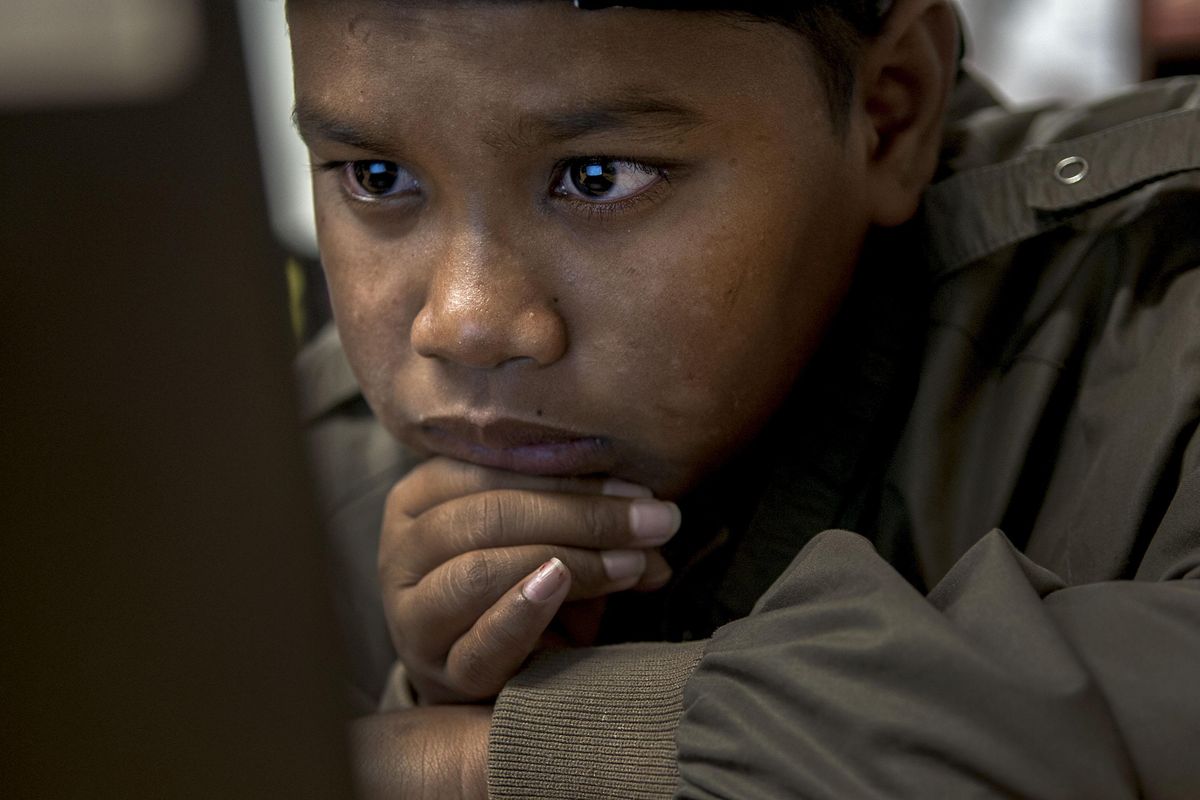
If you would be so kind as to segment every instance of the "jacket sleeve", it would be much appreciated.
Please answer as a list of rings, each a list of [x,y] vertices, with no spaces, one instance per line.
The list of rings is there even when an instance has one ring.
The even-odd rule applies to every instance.
[[[850,797],[1195,798],[1200,789],[1200,470],[1185,479],[1154,540],[1176,557],[1159,579],[1070,586],[1024,557],[997,531],[969,551],[926,598],[915,591],[878,557],[865,539],[840,531],[815,538],[759,603],[754,614],[717,631],[686,688],[677,744],[682,783],[678,796],[689,798]]]
[[[599,800],[671,797],[678,784],[675,736],[682,709],[683,688],[701,655],[704,642],[680,644],[648,643],[549,652],[536,660],[504,688],[495,705],[489,743],[488,785],[490,798]]]
[[[493,796],[565,797],[808,798],[999,797],[1048,798],[1194,798],[1200,788],[1200,545],[1200,469],[1185,479],[1155,536],[1156,550],[1172,556],[1156,579],[1069,586],[1016,551],[999,531],[988,535],[966,554],[927,597],[915,591],[856,534],[832,530],[812,540],[749,616],[723,627],[704,645],[637,645],[550,654],[512,682],[496,703],[488,778]]]

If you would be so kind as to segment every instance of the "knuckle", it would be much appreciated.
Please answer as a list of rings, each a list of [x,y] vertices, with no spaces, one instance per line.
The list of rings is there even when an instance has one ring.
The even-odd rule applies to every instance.
[[[447,676],[450,681],[459,691],[470,694],[487,692],[492,681],[491,670],[491,659],[477,647],[467,647],[453,659],[447,668]]]
[[[486,551],[476,550],[464,555],[460,560],[458,567],[454,572],[450,582],[450,590],[459,595],[477,596],[486,594],[490,592],[495,582],[497,571],[494,557]]]
[[[392,508],[393,502],[389,493],[389,498],[385,502],[385,508],[379,531],[378,550],[381,554],[398,546],[406,537],[410,531],[413,522],[412,518],[400,511],[393,512]]]
[[[381,589],[410,587],[421,578],[405,566],[401,554],[408,549],[414,526],[410,523],[390,531],[385,526],[376,553],[376,573]]]
[[[521,645],[523,639],[515,629],[502,625],[492,625],[478,635],[481,652],[489,655],[489,663],[495,663],[496,659],[502,655],[516,652]]]
[[[490,534],[492,519],[496,512],[493,508],[494,502],[487,493],[474,496],[467,502],[455,506],[453,516],[448,522],[461,539],[461,544],[456,548],[464,552],[484,549],[490,546]]]
[[[440,628],[435,615],[436,604],[431,604],[431,598],[427,593],[422,597],[420,591],[414,590],[397,597],[386,605],[384,609],[388,632],[398,658],[411,673],[433,680],[443,672],[448,655],[446,646],[436,637]]]
[[[413,638],[407,633],[413,630],[420,630],[420,627],[408,624],[412,604],[409,591],[384,592],[383,605],[384,615],[395,643]]]
[[[413,634],[422,630],[421,625],[412,625],[413,602],[409,592],[384,593],[383,606],[384,616],[393,642],[397,647],[398,651],[405,652],[411,650],[411,644],[416,638]]]
[[[398,517],[407,516],[404,509],[406,496],[405,488],[405,481],[403,480],[393,485],[389,490],[385,498],[384,509],[385,528],[388,520]],[[405,480],[411,480],[411,477]]]
[[[581,503],[579,512],[582,533],[587,537],[586,546],[595,549],[600,549],[606,545],[610,535],[610,518],[602,504],[591,500]]]
[[[503,496],[493,492],[487,492],[482,495],[481,523],[486,535],[491,534],[485,541],[492,541],[491,536],[502,536],[505,530],[506,518],[506,511]]]
[[[521,495],[504,491],[488,491],[475,495],[465,519],[461,520],[461,528],[464,539],[465,548],[474,550],[500,546],[507,544],[515,531],[519,530],[527,516],[524,499]]]
[[[384,506],[385,520],[391,518],[409,518],[415,516],[437,485],[437,469],[431,469],[431,462],[425,461],[415,466],[391,486],[385,498]]]
[[[499,689],[502,678],[497,674],[498,666],[506,660],[504,656],[515,651],[520,644],[517,637],[504,629],[484,632],[473,631],[462,641],[462,645],[447,664],[447,674],[452,683],[462,691],[481,697],[493,694]]]

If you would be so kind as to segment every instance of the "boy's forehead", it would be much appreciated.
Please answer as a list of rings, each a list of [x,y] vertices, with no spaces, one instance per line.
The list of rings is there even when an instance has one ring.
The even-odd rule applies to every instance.
[[[320,121],[305,111],[334,103],[344,107],[353,88],[355,97],[386,97],[389,102],[430,104],[430,108],[409,108],[409,112],[442,112],[442,99],[476,99],[478,109],[526,110],[520,121],[521,132],[561,139],[586,130],[632,122],[667,135],[704,120],[698,109],[721,92],[745,93],[748,83],[734,73],[762,71],[764,37],[776,36],[784,47],[771,47],[770,61],[779,62],[784,49],[802,58],[791,34],[774,26],[736,26],[697,16],[638,12],[585,14],[565,0],[507,3],[428,3],[385,0],[291,1],[293,38],[296,55],[300,123]],[[376,116],[385,109],[363,107],[364,116]]]
[[[744,4],[722,2],[704,3],[636,1],[615,3],[581,0],[287,0],[288,12],[293,15],[298,9],[306,15],[318,13],[344,24],[350,33],[366,37],[371,26],[388,25],[419,40],[429,34],[484,33],[496,18],[556,20],[561,23],[591,26],[601,23],[616,28],[650,24],[666,25],[662,31],[673,30],[685,35],[696,30],[696,21],[733,23],[733,17],[728,14],[719,15],[684,13],[694,11],[744,11]],[[522,31],[521,39],[528,42],[547,32],[533,27]],[[578,45],[596,48],[598,41],[579,40]],[[590,11],[622,13],[586,13]]]

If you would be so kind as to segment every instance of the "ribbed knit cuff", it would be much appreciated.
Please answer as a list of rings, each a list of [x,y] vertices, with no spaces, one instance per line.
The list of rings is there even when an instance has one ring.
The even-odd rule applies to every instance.
[[[682,710],[683,688],[703,653],[705,641],[682,644],[644,643],[552,652],[540,657],[509,683],[496,702],[489,741],[488,787],[491,798],[505,799],[671,798],[678,784],[675,732]]]

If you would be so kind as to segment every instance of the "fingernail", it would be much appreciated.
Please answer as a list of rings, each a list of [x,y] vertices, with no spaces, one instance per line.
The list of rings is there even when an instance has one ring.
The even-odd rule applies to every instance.
[[[525,583],[522,588],[522,595],[527,599],[536,603],[543,603],[550,599],[564,583],[567,575],[565,565],[557,558],[553,558],[541,566]]]
[[[639,576],[644,572],[646,564],[646,556],[644,552],[639,550],[623,550],[621,551],[609,551],[601,554],[601,558],[606,575],[612,581],[620,581]]]
[[[679,508],[673,503],[647,499],[635,499],[630,505],[630,527],[633,534],[637,539],[649,545],[658,545],[667,541],[676,533],[681,523],[681,514]]]
[[[647,488],[628,482],[617,479],[610,478],[605,480],[602,489],[602,494],[609,496],[637,498],[647,498],[652,497],[652,492]]]

